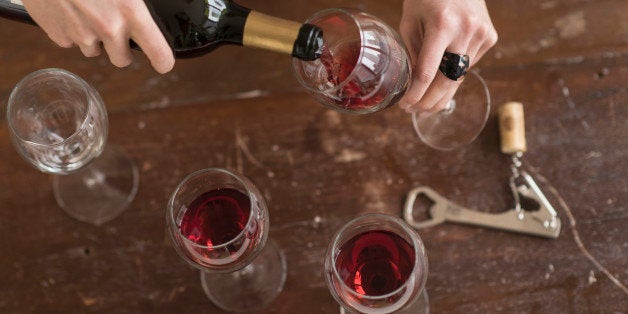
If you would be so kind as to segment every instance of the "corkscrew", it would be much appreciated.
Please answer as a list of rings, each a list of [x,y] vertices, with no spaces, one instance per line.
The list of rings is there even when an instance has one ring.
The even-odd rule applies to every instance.
[[[509,184],[514,200],[514,207],[498,214],[492,214],[469,209],[457,204],[442,196],[429,187],[423,186],[412,189],[408,194],[404,207],[403,218],[408,224],[417,229],[427,228],[447,221],[449,222],[479,226],[532,235],[550,238],[557,238],[560,232],[561,223],[555,210],[536,183],[532,176],[522,169],[522,163],[521,158],[526,150],[525,131],[523,111],[523,104],[516,102],[509,102],[499,107],[499,126],[501,138],[501,151],[511,156],[512,160],[511,170],[512,174],[509,180]],[[425,197],[432,203],[429,208],[430,219],[421,221],[415,220],[413,215],[415,202],[419,196]]]

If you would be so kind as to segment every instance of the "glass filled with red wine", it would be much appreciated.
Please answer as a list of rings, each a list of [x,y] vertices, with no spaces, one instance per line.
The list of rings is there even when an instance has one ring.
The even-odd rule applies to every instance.
[[[137,191],[139,182],[139,172],[133,161],[119,148],[106,146],[108,130],[108,119],[105,106],[99,94],[93,87],[78,76],[63,69],[51,68],[33,72],[18,82],[11,92],[7,107],[7,120],[12,142],[22,157],[35,167],[43,172],[54,174],[53,181],[53,192],[58,204],[69,214],[76,219],[98,225],[113,219],[125,210],[133,199]]]
[[[217,168],[208,168],[190,174],[179,184],[169,200],[166,218],[170,237],[177,252],[188,264],[200,270],[202,287],[210,300],[217,306],[228,311],[248,311],[262,308],[271,303],[282,290],[286,277],[286,262],[283,253],[275,243],[268,239],[269,221],[267,206],[260,192],[250,180],[242,175],[229,170]]]
[[[323,44],[320,58],[313,61],[306,61],[293,58],[293,67],[296,78],[314,98],[327,107],[344,112],[358,114],[366,114],[376,112],[394,105],[405,93],[411,79],[412,63],[405,46],[397,33],[389,25],[375,17],[359,10],[334,8],[321,11],[309,18],[306,23],[318,26],[323,32]],[[485,126],[490,110],[490,97],[485,82],[477,72],[472,70],[464,79],[453,97],[441,100],[435,108],[444,108],[438,111],[420,112],[412,115],[415,130],[422,141],[432,147],[441,150],[450,150],[472,142]]]
[[[399,35],[384,22],[373,16],[357,10],[334,8],[321,11],[309,18],[306,23],[318,26],[323,32],[323,44],[321,57],[311,62],[293,58],[293,68],[297,79],[306,90],[325,106],[347,113],[364,114],[375,112],[386,108],[396,103],[404,93],[408,85],[411,72],[407,51]]]
[[[343,226],[334,237],[328,248],[325,258],[325,275],[327,284],[333,296],[341,305],[341,312],[360,313],[411,313],[416,314],[429,312],[429,303],[424,288],[427,277],[428,264],[424,246],[416,231],[399,218],[382,214],[366,214],[352,220]]]

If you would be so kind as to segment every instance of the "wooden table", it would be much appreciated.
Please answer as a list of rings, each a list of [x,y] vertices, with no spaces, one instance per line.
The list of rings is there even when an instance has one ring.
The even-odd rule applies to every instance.
[[[158,76],[139,52],[132,66],[116,70],[104,56],[85,60],[77,49],[57,49],[38,28],[0,20],[0,102],[4,106],[14,84],[31,71],[55,66],[77,73],[96,87],[108,105],[110,124],[109,143],[123,147],[140,167],[140,191],[128,210],[115,220],[98,227],[71,219],[54,202],[49,175],[38,172],[19,157],[10,142],[6,120],[0,118],[0,313],[178,313],[220,313],[204,296],[196,271],[183,262],[175,252],[165,234],[164,217],[166,202],[178,182],[190,172],[207,167],[228,167],[241,171],[258,185],[270,203],[271,235],[285,252],[289,269],[285,289],[264,313],[336,313],[338,307],[325,286],[322,264],[324,252],[333,234],[348,220],[366,212],[381,212],[399,216],[407,192],[417,185],[427,185],[460,204],[488,212],[500,212],[513,204],[508,187],[509,158],[499,152],[495,106],[485,130],[472,145],[450,152],[435,151],[417,140],[409,116],[397,108],[366,116],[345,115],[325,109],[304,93],[292,76],[289,58],[270,52],[226,46],[202,58],[178,61],[174,71]],[[523,158],[563,221],[562,233],[554,240],[447,223],[420,231],[430,262],[427,286],[432,312],[616,313],[628,311],[628,164],[628,26],[625,0],[577,1],[489,1],[488,5],[501,40],[477,66],[489,85],[494,105],[513,100],[525,103],[528,151]],[[301,20],[319,9],[337,6],[356,6],[379,16],[394,26],[398,24],[402,1],[313,1],[301,0],[256,2],[248,0],[241,3],[275,15]]]

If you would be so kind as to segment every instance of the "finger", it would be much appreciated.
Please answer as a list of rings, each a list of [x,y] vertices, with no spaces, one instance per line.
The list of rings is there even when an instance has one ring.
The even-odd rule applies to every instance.
[[[436,107],[446,94],[454,92],[463,80],[453,81],[441,73],[436,75],[436,76],[424,94],[418,102],[406,108],[408,112],[427,111],[434,111]],[[464,54],[469,48],[470,41],[471,39],[461,34],[446,50],[458,54]]]
[[[420,25],[418,23],[406,22],[402,20],[399,27],[400,35],[401,36],[409,55],[411,64],[416,64],[416,60],[419,52],[421,48],[421,44],[422,32]]]
[[[110,36],[103,40],[103,44],[106,51],[109,57],[110,61],[114,66],[121,67],[125,67],[131,64],[133,59],[132,54],[130,50],[128,39],[129,36],[124,33],[119,33],[115,36]]]
[[[437,74],[436,78],[434,79],[432,83],[429,87],[420,101],[408,107],[406,111],[411,113],[414,112],[430,112],[435,111],[440,101],[448,92],[456,90],[462,80],[454,81],[448,78],[441,74]]]
[[[95,42],[92,44],[87,45],[83,44],[79,44],[79,47],[84,56],[89,57],[95,57],[100,55],[101,53],[101,49],[100,42]]]
[[[135,10],[135,14],[131,26],[131,37],[142,49],[147,56],[156,71],[163,74],[170,71],[173,67],[175,62],[173,53],[161,32],[152,18],[148,10],[143,3],[143,9]]]
[[[71,8],[65,1],[58,3],[55,10],[47,10],[48,5],[41,5],[41,3],[34,1],[25,1],[24,5],[29,14],[53,42],[61,48],[69,48],[74,47],[74,43],[66,31],[65,33],[66,26],[63,19],[58,17]]]
[[[476,53],[475,59],[474,63],[480,60],[485,54],[491,48],[495,45],[498,39],[497,33],[493,31],[489,34],[488,38],[483,41],[482,45],[481,45]]]
[[[87,57],[94,57],[100,55],[100,41],[96,33],[91,30],[88,26],[83,23],[78,19],[74,21],[72,28],[68,31],[70,31],[70,37],[74,43],[78,46],[83,54]]]
[[[94,34],[99,40],[97,43],[98,49],[102,50],[103,46],[106,51],[111,63],[115,66],[120,67],[125,67],[131,64],[132,60],[132,56],[128,42],[130,35],[124,20],[124,16],[113,10],[104,15],[102,15],[104,8],[96,7],[86,1],[81,1],[75,4],[76,10],[81,17],[81,20],[90,21],[92,27],[98,32]],[[83,51],[83,47],[88,45],[82,45],[81,48]]]
[[[66,23],[65,28],[71,39],[80,49],[83,54],[87,57],[94,57],[100,55],[101,51],[100,46],[100,41],[96,33],[85,21],[86,21],[77,9],[70,4],[66,4],[67,6],[65,13]]]
[[[97,35],[89,29],[86,28],[85,25],[81,25],[80,28],[75,30],[71,36],[73,41],[78,45],[83,54],[87,57],[94,57],[100,55],[100,42]]]
[[[74,42],[66,35],[62,33],[50,32],[46,31],[46,32],[51,40],[60,47],[63,48],[70,48],[74,47]]]
[[[95,57],[101,55],[101,43],[96,34],[83,26],[83,28],[81,31],[77,32],[73,40],[79,47],[82,53],[87,57]]]
[[[427,30],[423,42],[414,70],[409,89],[400,101],[400,108],[407,109],[416,104],[420,101],[437,74],[439,65],[445,50],[451,41],[450,36],[448,32],[440,32],[437,30]]]
[[[458,85],[454,87],[456,88],[452,88],[447,91],[440,100],[438,100],[434,106],[428,110],[428,113],[435,113],[450,108],[451,104],[449,103],[451,102],[459,87],[459,85]]]

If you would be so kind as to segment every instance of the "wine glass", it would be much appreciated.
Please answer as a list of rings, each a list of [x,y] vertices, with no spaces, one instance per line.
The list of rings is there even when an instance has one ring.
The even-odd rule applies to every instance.
[[[412,114],[413,125],[417,134],[423,142],[434,148],[441,150],[452,150],[470,143],[476,139],[486,124],[490,111],[491,100],[487,84],[477,71],[469,70],[452,99],[443,99],[444,105],[437,104],[442,110],[431,112],[416,112]]]
[[[399,218],[383,214],[365,214],[350,221],[339,230],[328,247],[325,257],[325,272],[326,282],[333,296],[341,305],[341,312],[345,311],[363,313],[411,313],[416,314],[429,312],[429,303],[424,288],[427,277],[427,258],[424,246],[418,234]]]
[[[284,255],[274,241],[268,240],[269,222],[267,206],[260,192],[250,180],[238,173],[221,168],[208,168],[189,174],[176,188],[169,201],[166,216],[169,235],[177,252],[190,265],[200,270],[202,287],[210,300],[217,306],[228,311],[245,311],[262,308],[270,304],[281,291],[286,279],[286,263]]]
[[[399,35],[388,25],[377,18],[359,10],[335,8],[317,12],[306,21],[323,29],[323,50],[320,58],[313,61],[306,61],[293,58],[293,69],[298,82],[316,99],[325,106],[343,112],[357,114],[367,114],[385,109],[396,103],[405,93],[411,78],[412,67],[408,53]],[[490,98],[484,81],[476,71],[470,71],[453,98],[442,100],[446,105],[440,106],[443,110],[435,112],[425,112],[414,114],[412,118],[416,131],[422,141],[434,148],[445,150],[452,149],[471,142],[477,137],[487,121],[490,108]]]
[[[315,25],[322,29],[324,44],[320,58],[313,61],[305,61],[293,57],[293,68],[296,78],[306,90],[325,106],[347,113],[364,114],[375,112],[386,108],[396,103],[403,95],[408,86],[411,70],[407,52],[398,34],[381,20],[364,12],[351,9],[332,8],[318,12],[308,19],[306,23]]]
[[[106,109],[100,96],[94,88],[75,74],[62,69],[51,68],[33,72],[21,80],[13,89],[9,98],[7,109],[7,117],[12,143],[23,158],[42,172],[53,174],[53,190],[55,198],[62,209],[76,219],[98,225],[113,219],[126,209],[136,194],[139,182],[139,173],[136,166],[121,149],[113,147],[105,149],[108,130],[108,122]]]

